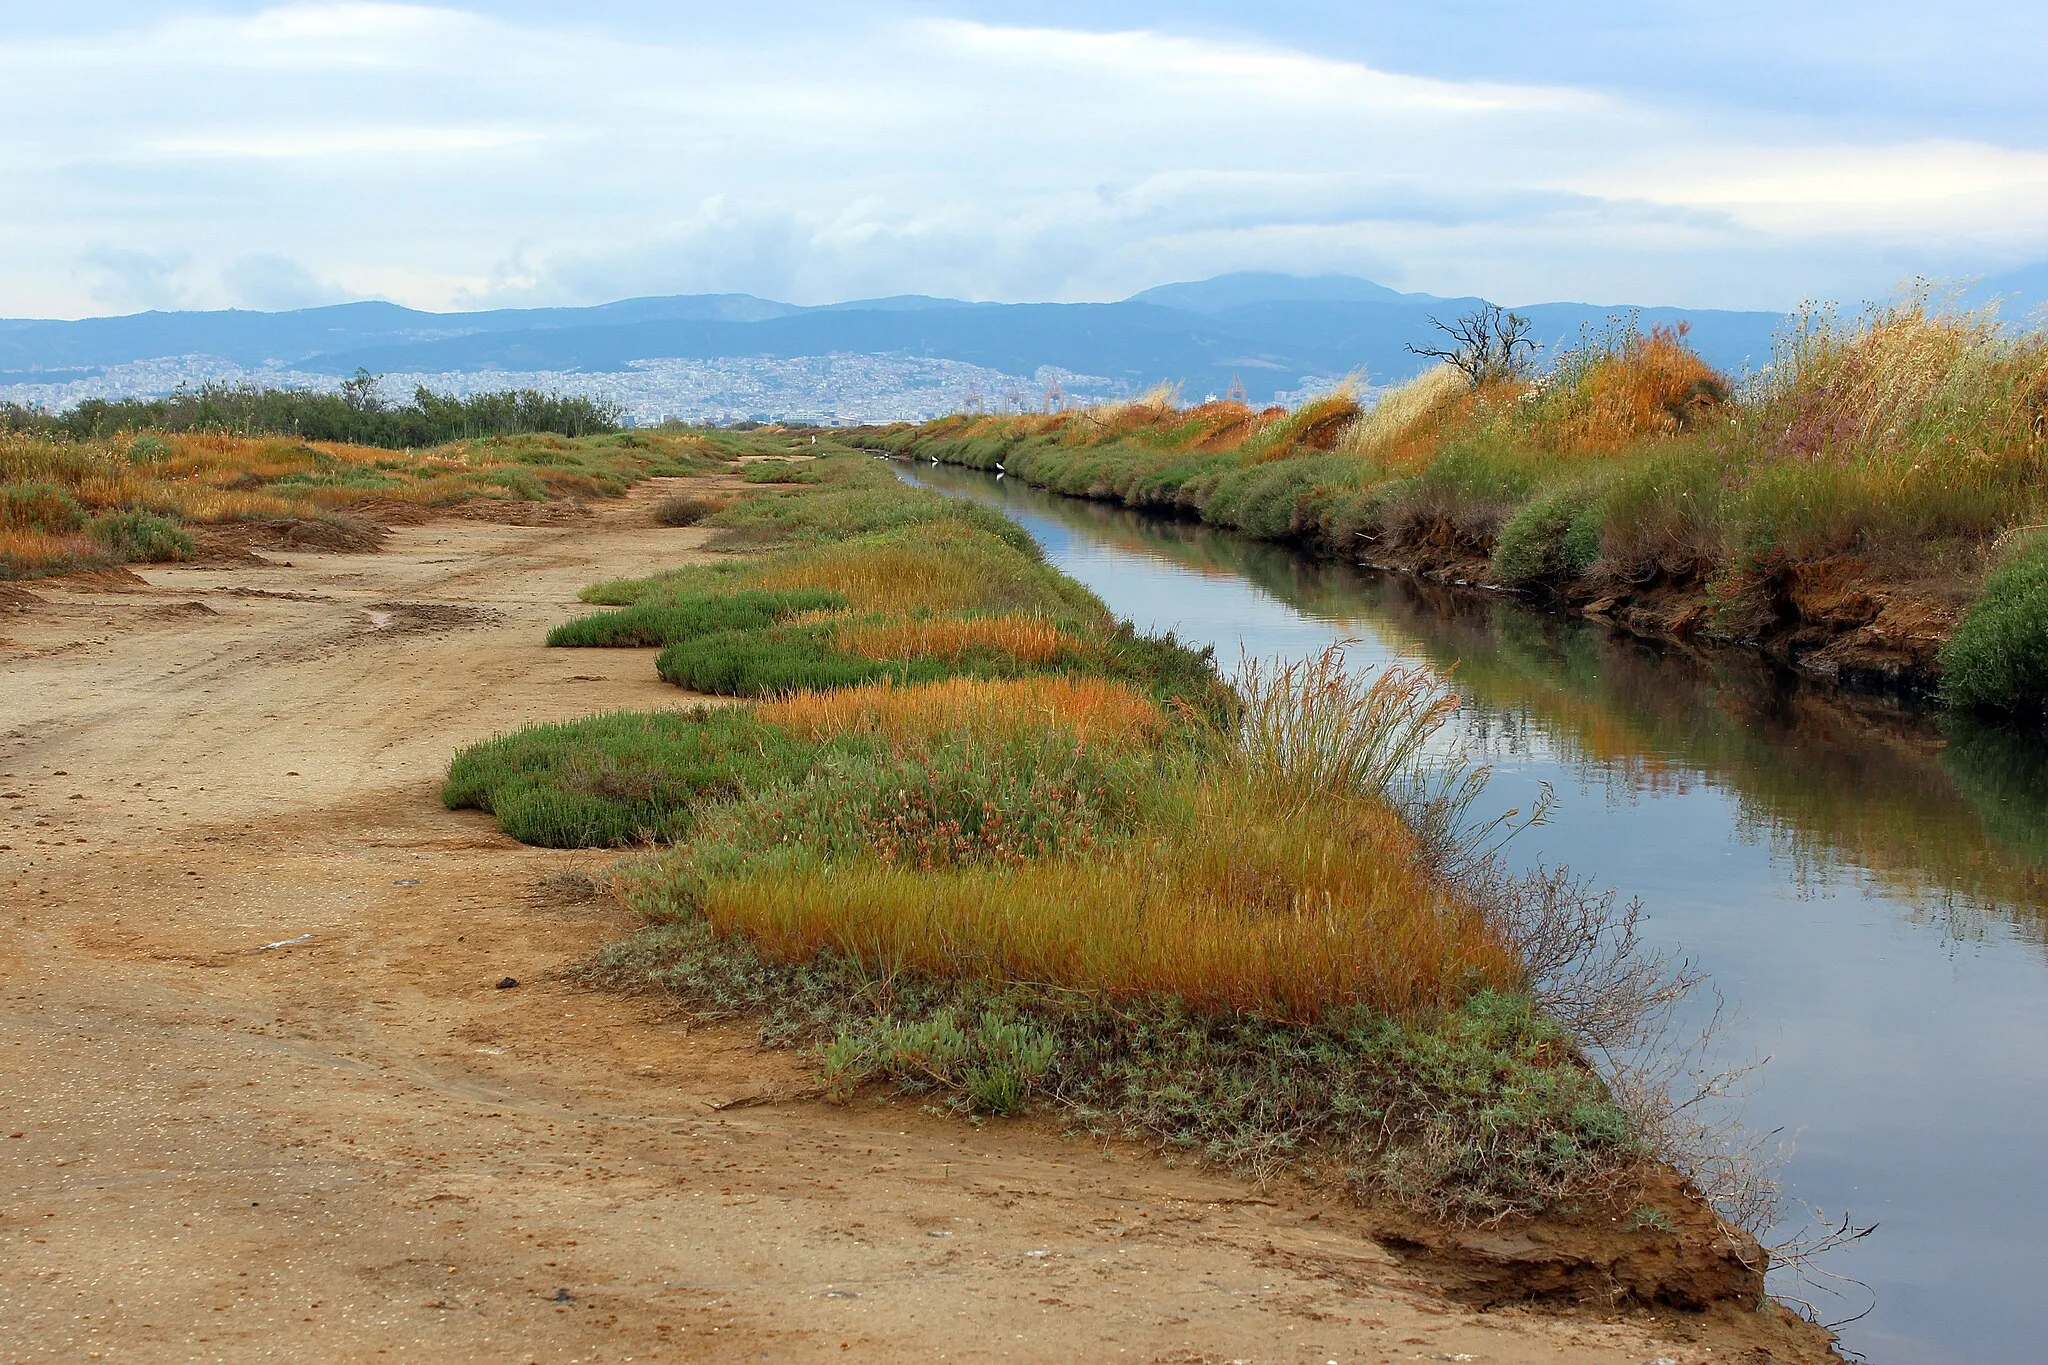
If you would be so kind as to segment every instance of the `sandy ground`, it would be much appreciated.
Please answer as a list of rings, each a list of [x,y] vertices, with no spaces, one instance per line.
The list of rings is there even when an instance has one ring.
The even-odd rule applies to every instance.
[[[1353,1216],[1027,1125],[974,1127],[903,1101],[724,1103],[801,1089],[799,1060],[757,1049],[744,1029],[686,1029],[653,1001],[581,991],[556,976],[627,926],[614,906],[553,889],[607,857],[520,848],[480,815],[442,810],[436,787],[455,748],[531,720],[680,704],[641,651],[547,651],[540,640],[587,582],[679,563],[704,533],[653,526],[649,485],[582,525],[533,528],[455,520],[400,530],[383,553],[145,571],[146,583],[35,585],[0,615],[0,1358],[10,1361],[893,1359],[1618,1362],[1748,1359],[1703,1323],[1641,1318],[1607,1324],[1519,1311],[1482,1313],[1445,1301],[1361,1232]]]

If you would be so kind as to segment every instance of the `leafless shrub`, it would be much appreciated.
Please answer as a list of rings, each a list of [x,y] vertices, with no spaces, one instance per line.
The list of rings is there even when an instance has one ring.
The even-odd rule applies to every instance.
[[[1464,373],[1471,388],[1478,389],[1488,383],[1526,378],[1532,367],[1537,344],[1528,336],[1534,325],[1528,317],[1505,311],[1493,304],[1488,303],[1448,324],[1430,316],[1429,323],[1451,341],[1450,347],[1420,347],[1410,344],[1405,349],[1418,356],[1442,360]]]
[[[654,520],[659,525],[670,527],[685,527],[694,525],[726,506],[724,500],[693,494],[678,494],[663,499],[654,509]]]

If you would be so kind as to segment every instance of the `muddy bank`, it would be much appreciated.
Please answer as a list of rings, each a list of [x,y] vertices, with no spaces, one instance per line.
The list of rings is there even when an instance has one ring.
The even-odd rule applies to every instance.
[[[1972,585],[1958,577],[1887,579],[1865,561],[1843,557],[1808,563],[1788,563],[1745,575],[1715,578],[1658,574],[1634,580],[1606,571],[1511,590],[1493,581],[1490,541],[1467,539],[1446,526],[1386,548],[1340,546],[1316,527],[1285,542],[1304,552],[1481,591],[1510,592],[1533,606],[1583,615],[1642,637],[1691,645],[1754,650],[1773,663],[1808,677],[1859,689],[1931,698],[1941,685],[1940,652],[1969,603]]]
[[[1511,588],[1496,582],[1492,562],[1494,525],[1464,526],[1449,518],[1380,536],[1344,530],[1297,516],[1282,534],[1264,538],[1315,558],[1348,562],[1472,591],[1508,593],[1531,605],[1585,616],[1642,637],[1702,647],[1747,649],[1804,676],[1861,689],[1930,699],[1940,688],[1940,651],[1975,593],[1976,575],[1961,571],[1905,578],[1853,557],[1777,564],[1738,575],[1663,572],[1634,579],[1604,570]],[[1084,488],[1052,491],[1154,515],[1201,521],[1202,507],[1176,496],[1130,499],[1102,479]],[[932,457],[920,449],[914,457],[874,448],[876,453],[911,463]],[[1249,535],[1243,528],[1225,525],[1218,530]]]

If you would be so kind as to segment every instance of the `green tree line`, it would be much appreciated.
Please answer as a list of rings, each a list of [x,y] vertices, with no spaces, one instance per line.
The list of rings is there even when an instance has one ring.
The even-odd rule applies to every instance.
[[[87,399],[60,413],[13,403],[0,404],[0,429],[89,440],[137,430],[167,431],[216,430],[238,435],[279,435],[393,448],[421,447],[488,436],[549,432],[572,437],[618,430],[620,411],[613,403],[528,389],[487,392],[463,397],[435,393],[421,384],[408,402],[390,403],[379,394],[377,378],[360,369],[337,393],[212,383],[159,398]]]

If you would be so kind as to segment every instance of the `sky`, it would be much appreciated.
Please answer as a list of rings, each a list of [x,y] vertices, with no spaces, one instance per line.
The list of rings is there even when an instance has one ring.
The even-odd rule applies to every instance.
[[[1498,299],[1756,308],[1880,297],[1914,275],[1967,279],[2048,259],[2048,27],[2040,0],[1589,2],[1041,3],[548,3],[38,4],[0,3],[0,316],[78,317],[156,308],[287,308],[373,297],[436,310],[583,304],[668,293],[745,292],[803,304],[907,292],[1005,301],[1114,299],[1163,282],[1249,269],[1360,274],[1397,288]]]

